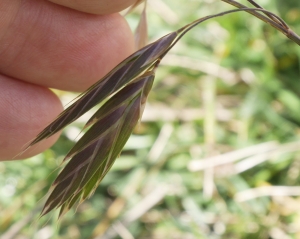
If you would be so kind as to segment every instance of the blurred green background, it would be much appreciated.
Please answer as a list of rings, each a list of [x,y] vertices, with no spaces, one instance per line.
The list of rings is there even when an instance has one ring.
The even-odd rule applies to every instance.
[[[299,85],[300,67],[300,48],[276,30],[247,13],[236,13],[203,23],[186,35],[162,62],[142,120],[115,164],[93,196],[74,211],[69,212],[57,224],[57,214],[37,220],[43,203],[43,198],[57,174],[55,170],[72,145],[83,124],[90,114],[85,116],[66,129],[56,145],[42,154],[26,160],[0,163],[0,234],[2,239],[21,239],[132,238],[192,238],[272,238],[277,239],[300,238],[300,89]],[[218,0],[150,0],[148,6],[149,36],[152,41],[200,17],[230,9],[229,5]],[[256,0],[260,5],[282,17],[296,33],[300,34],[300,1]],[[142,7],[126,17],[133,30],[137,24]],[[76,95],[70,93],[58,92],[65,104]]]

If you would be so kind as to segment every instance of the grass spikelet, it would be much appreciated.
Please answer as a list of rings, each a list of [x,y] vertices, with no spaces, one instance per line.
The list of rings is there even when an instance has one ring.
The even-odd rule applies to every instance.
[[[64,161],[69,161],[53,183],[51,192],[40,215],[44,215],[55,209],[61,207],[60,216],[67,212],[70,208],[91,196],[99,184],[105,176],[117,158],[142,115],[143,110],[154,80],[155,71],[161,60],[178,41],[187,32],[200,23],[212,18],[239,11],[246,11],[256,16],[259,14],[259,17],[282,32],[297,43],[300,44],[300,38],[293,32],[287,26],[279,17],[270,12],[260,8],[241,8],[202,18],[195,21],[183,27],[177,31],[173,32],[142,48],[130,56],[119,64],[104,77],[79,96],[77,100],[65,110],[50,124],[30,143],[29,147],[49,137],[62,129],[99,103],[105,102],[86,124],[85,128],[90,127],[84,135],[74,146],[65,157]]]

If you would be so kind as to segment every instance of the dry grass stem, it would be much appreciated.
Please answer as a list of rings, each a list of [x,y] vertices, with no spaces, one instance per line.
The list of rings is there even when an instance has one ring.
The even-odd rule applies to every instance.
[[[237,150],[214,156],[205,158],[206,159],[196,159],[192,160],[188,166],[189,170],[194,171],[199,171],[208,168],[220,166],[226,164],[234,163],[234,162],[250,156],[259,154],[271,151],[272,150],[277,149],[279,143],[272,141],[260,144]]]
[[[137,27],[135,34],[135,42],[136,50],[138,50],[145,46],[147,44],[148,40],[148,31],[147,16],[146,11],[147,4],[146,0],[144,6],[142,13],[140,17],[140,20]]]
[[[274,197],[281,196],[299,196],[300,194],[300,187],[298,186],[264,186],[262,187],[254,188],[245,190],[237,193],[235,195],[235,200],[239,202],[242,202],[254,199],[259,197],[270,196]]]

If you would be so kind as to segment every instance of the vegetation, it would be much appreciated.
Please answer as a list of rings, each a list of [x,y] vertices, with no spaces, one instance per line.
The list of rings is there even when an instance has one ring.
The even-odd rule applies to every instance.
[[[5,238],[41,238],[46,235],[50,238],[219,238],[294,238],[300,237],[298,205],[300,192],[299,181],[299,130],[300,116],[297,112],[300,104],[298,83],[299,75],[299,46],[285,37],[277,31],[249,14],[243,12],[229,15],[202,24],[185,36],[166,57],[157,71],[153,88],[150,94],[143,119],[128,142],[120,157],[97,189],[94,196],[79,206],[76,213],[70,211],[57,224],[57,214],[46,223],[49,217],[42,218],[40,222],[35,221],[44,204],[38,200],[44,196],[58,172],[51,173],[58,166],[73,144],[77,134],[86,122],[86,116],[67,128],[57,144],[45,153],[22,162],[8,162],[0,164],[1,211],[0,228]],[[200,17],[229,9],[229,5],[216,1],[158,1],[149,1],[148,13],[150,38],[156,39]],[[295,32],[300,32],[299,25],[300,4],[287,2],[266,0],[263,4],[265,8],[280,15]],[[138,11],[128,16],[128,21],[133,27],[137,25]],[[68,93],[57,92],[64,98],[72,99]]]

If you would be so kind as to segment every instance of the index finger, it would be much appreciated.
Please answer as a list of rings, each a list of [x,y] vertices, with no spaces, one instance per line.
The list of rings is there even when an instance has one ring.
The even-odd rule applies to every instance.
[[[105,14],[115,13],[125,9],[137,1],[138,0],[47,0],[54,3],[73,9],[83,12],[102,15]]]

